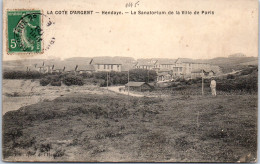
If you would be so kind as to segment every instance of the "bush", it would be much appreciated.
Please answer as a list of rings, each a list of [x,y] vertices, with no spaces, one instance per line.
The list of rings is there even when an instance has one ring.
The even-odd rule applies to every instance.
[[[180,84],[180,82],[171,82],[171,84],[167,87],[170,88],[174,88],[179,86]]]
[[[100,83],[99,86],[101,87],[105,87],[108,86],[106,85],[111,86],[111,82],[109,80],[108,85],[106,81],[104,81]]]
[[[227,79],[235,79],[235,76],[231,74],[229,74],[228,76],[227,74]]]
[[[7,71],[3,73],[3,78],[6,79],[39,79],[45,76],[45,75],[37,71]]]
[[[53,86],[61,86],[61,82],[62,76],[56,75],[49,75],[44,78],[40,80],[40,85],[43,86],[48,86],[46,85],[51,84]]]
[[[84,78],[93,78],[95,76],[91,73],[83,73],[80,75]]]
[[[61,80],[62,76],[56,75],[50,75],[45,78],[47,78],[51,80],[53,82],[57,82]]]
[[[252,74],[256,69],[257,71],[257,67],[253,66],[254,67],[249,67],[245,69],[242,70],[240,74],[243,75],[247,75]]]
[[[108,80],[106,79],[109,78],[109,84],[113,85],[120,84],[126,84],[128,81],[128,72],[117,72],[113,71],[111,72],[99,72],[93,73],[93,77],[96,79],[102,79],[106,81]],[[156,76],[157,76],[156,72],[153,70],[134,69],[133,69],[129,71],[129,79],[130,81],[143,82],[152,82],[156,80]],[[104,84],[100,84],[101,86],[105,86],[106,84],[106,82]]]
[[[129,71],[130,81],[135,81],[139,82],[137,81],[148,82],[148,81],[151,82],[156,81],[157,75],[157,73],[153,70],[136,69],[135,69]]]
[[[217,81],[217,90],[229,92],[234,91],[245,91],[250,93],[255,92],[257,92],[258,88],[257,83],[258,85],[257,79],[257,75],[253,75],[249,76],[240,78],[237,78],[237,80],[230,79],[224,80],[218,83]]]
[[[61,86],[61,81],[52,81],[51,84],[53,86]]]
[[[107,79],[107,72],[95,72],[93,76],[97,79]]]
[[[102,71],[104,72],[85,73],[83,73],[79,76],[85,79],[86,83],[89,83],[98,85],[102,87],[107,85],[107,78],[110,86],[111,85],[126,84],[128,81],[128,72],[116,72],[114,71],[108,72]],[[152,70],[147,71],[149,70],[137,69],[133,69],[129,71],[129,79],[130,81],[143,82],[153,82],[156,80],[156,76],[157,76],[156,72]],[[69,81],[68,84],[68,85],[72,85]]]
[[[65,150],[61,149],[57,149],[59,150],[56,150],[53,154],[54,159],[59,157],[63,157],[65,154]]]
[[[87,85],[91,84],[98,85],[99,87],[100,84],[105,82],[105,80],[101,79],[90,78],[88,79],[84,79],[84,84],[88,84]]]
[[[68,75],[64,78],[63,83],[68,86],[74,85],[78,85],[80,86],[84,85],[84,82],[82,77],[80,76],[70,75]]]
[[[50,84],[51,80],[48,78],[44,78],[40,80],[40,85],[43,86],[48,86],[46,85]]]

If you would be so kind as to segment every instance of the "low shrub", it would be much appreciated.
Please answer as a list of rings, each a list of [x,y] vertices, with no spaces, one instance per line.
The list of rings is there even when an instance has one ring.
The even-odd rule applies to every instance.
[[[41,144],[39,149],[41,153],[42,152],[43,153],[50,152],[51,148],[52,150],[52,145],[49,143],[45,144]]]
[[[253,67],[249,67],[242,70],[240,74],[241,75],[247,75],[251,74],[256,70],[258,70],[258,68],[254,66]]]
[[[40,85],[42,86],[46,86],[51,83],[51,80],[48,78],[44,78],[40,80]]]
[[[3,74],[3,78],[6,79],[39,79],[45,76],[45,75],[37,71],[5,71]]]
[[[173,88],[179,86],[177,85],[181,85],[177,82],[173,82],[167,87],[169,88]]]
[[[59,157],[63,157],[65,154],[65,150],[61,149],[57,149],[59,150],[56,150],[53,154],[54,159]]]
[[[68,76],[64,77],[63,83],[68,86],[75,85],[79,85],[80,86],[84,85],[84,81],[82,77],[80,76],[70,75],[66,75]]]
[[[229,74],[228,76],[227,74],[227,79],[235,79],[235,76],[231,74]]]
[[[109,80],[108,84],[107,81],[104,81],[100,83],[99,86],[101,87],[105,87],[108,86],[106,85],[111,86],[111,82]]]
[[[56,75],[49,75],[40,80],[40,85],[43,86],[48,86],[46,85],[51,84],[53,86],[61,86],[61,80],[62,76]]]
[[[99,80],[104,80],[106,81],[108,77],[109,85],[126,84],[128,81],[128,72],[117,72],[113,71],[111,72],[94,72],[91,76],[90,74],[88,75],[86,74],[82,75],[83,77],[92,78]],[[135,69],[131,69],[133,70],[129,70],[129,80],[138,82],[142,81],[149,82],[147,81],[152,82],[156,81],[156,79],[157,75],[155,71],[151,70]],[[99,83],[101,87],[102,86],[106,86],[108,84],[105,82]]]
[[[10,97],[17,97],[21,96],[20,93],[16,92],[12,92],[14,93],[5,93],[5,96]]]
[[[93,73],[83,73],[79,75],[82,76],[84,78],[93,78],[94,77]]]
[[[258,88],[257,87],[258,82],[257,81],[257,76],[247,76],[249,77],[239,78],[236,80],[231,79],[223,80],[220,82],[218,83],[217,81],[217,87],[216,85],[217,90],[228,92],[235,91],[245,91],[250,93],[255,92],[257,92]]]
[[[47,78],[51,80],[52,82],[56,82],[61,81],[62,76],[56,75],[50,75],[45,78]]]
[[[100,84],[105,82],[106,81],[102,79],[88,78],[86,79],[84,79],[84,84],[88,84],[86,85],[92,84],[100,86]]]
[[[61,81],[52,81],[51,84],[51,86],[61,86]]]

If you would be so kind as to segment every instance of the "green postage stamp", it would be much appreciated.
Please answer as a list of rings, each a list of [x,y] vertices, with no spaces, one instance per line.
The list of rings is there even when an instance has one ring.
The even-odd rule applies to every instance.
[[[7,22],[8,20],[7,27],[8,31],[7,32],[8,38],[7,42],[8,53],[12,54],[13,53],[41,53],[42,51],[42,37],[41,18],[42,15],[40,10],[17,10],[13,11],[7,11]]]

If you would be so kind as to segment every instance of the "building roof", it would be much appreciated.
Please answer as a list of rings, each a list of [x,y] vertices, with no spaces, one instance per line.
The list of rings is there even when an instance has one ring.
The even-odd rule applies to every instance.
[[[186,63],[194,63],[194,60],[193,59],[185,58],[178,58],[176,61],[176,62],[180,60],[181,62]]]
[[[209,69],[197,69],[190,72],[195,73],[202,73],[202,71],[205,73],[207,73],[211,72],[215,73],[213,70]]]
[[[138,87],[143,85],[144,84],[150,85],[145,82],[127,82],[129,83],[125,84],[125,86],[129,86]]]
[[[202,59],[197,59],[193,61],[196,63],[201,64],[210,64],[208,62]]]
[[[90,71],[94,71],[95,69],[93,65],[86,65],[85,69],[82,70],[85,70]]]
[[[95,69],[93,65],[88,65],[90,64],[86,65],[78,65],[77,71],[94,71]]]
[[[154,87],[155,86],[155,82],[154,82],[147,83],[151,86]]]
[[[48,65],[49,65],[54,68],[52,69],[55,70],[61,70],[62,69],[63,70],[65,66],[66,68],[66,65],[62,62],[49,62],[45,64]],[[54,65],[55,66],[53,66],[53,65]]]
[[[156,65],[158,62],[158,64],[165,65],[171,65],[175,64],[176,60],[177,59],[157,59],[156,61]]]
[[[151,59],[138,59],[136,65],[143,66],[154,66],[154,65],[156,61],[155,61]]]
[[[154,64],[149,62],[143,61],[139,61],[139,63],[138,61],[136,65],[143,66],[154,66]]]
[[[122,62],[116,58],[110,57],[98,57],[91,59],[91,60],[89,64],[109,64],[118,65],[122,65]]]
[[[78,64],[74,63],[66,63],[65,67],[65,71],[75,71],[77,65],[78,68],[79,67]],[[79,70],[79,68],[76,69]]]
[[[178,58],[176,61],[180,60],[181,62],[186,63],[197,63],[204,64],[208,64],[208,63],[202,60],[198,59],[196,60],[188,58]]]

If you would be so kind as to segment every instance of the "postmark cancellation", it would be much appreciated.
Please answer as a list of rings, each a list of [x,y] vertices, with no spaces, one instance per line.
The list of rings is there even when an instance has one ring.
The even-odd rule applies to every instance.
[[[8,54],[21,53],[42,53],[43,51],[42,37],[41,37],[43,33],[42,30],[42,12],[39,10],[14,10],[12,11],[7,11],[7,48]]]

